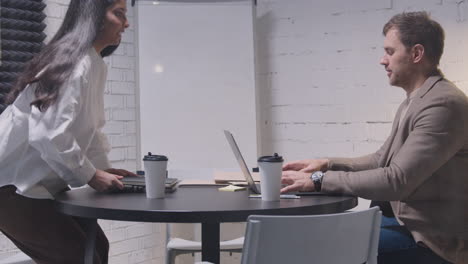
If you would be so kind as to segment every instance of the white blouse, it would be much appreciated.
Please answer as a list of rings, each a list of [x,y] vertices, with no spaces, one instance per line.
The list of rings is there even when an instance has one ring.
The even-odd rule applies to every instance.
[[[68,186],[77,187],[87,184],[96,172],[96,168],[105,169],[111,167],[106,156],[110,149],[106,136],[100,131],[105,123],[104,104],[103,100],[105,84],[107,73],[107,65],[93,48],[79,61],[70,78],[60,89],[58,100],[43,113],[34,106],[29,105],[35,98],[34,91],[36,86],[32,83],[21,93],[12,105],[8,106],[0,116],[0,186],[15,185],[19,194],[33,198],[44,198],[53,199],[53,195]]]

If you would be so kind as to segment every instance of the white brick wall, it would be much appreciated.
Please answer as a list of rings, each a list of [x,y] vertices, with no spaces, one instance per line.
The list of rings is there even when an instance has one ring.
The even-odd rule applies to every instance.
[[[137,142],[136,101],[135,97],[136,91],[135,71],[136,69],[134,23],[133,9],[128,1],[128,15],[130,26],[123,36],[121,45],[114,55],[105,59],[109,73],[105,93],[105,106],[107,123],[103,131],[108,135],[112,148],[109,157],[113,166],[117,168],[123,168],[133,171],[137,168],[136,154],[138,150]],[[110,264],[116,264],[137,263],[141,264],[154,263],[162,263],[164,258],[165,229],[163,225],[131,222],[105,221],[99,221],[110,242]],[[70,0],[45,0],[47,7],[45,11],[47,15],[46,21],[47,27],[45,31],[48,36],[47,42],[58,29],[66,12]],[[11,242],[0,233],[0,260],[19,251]]]
[[[468,1],[448,0],[363,0],[355,1],[335,0],[321,1],[299,0],[259,0],[257,12],[258,16],[257,40],[258,80],[260,95],[262,146],[261,153],[266,154],[276,152],[280,153],[290,160],[328,156],[347,156],[351,157],[375,152],[389,134],[392,120],[398,106],[406,95],[401,88],[390,87],[383,67],[378,64],[383,53],[382,27],[392,15],[404,11],[426,10],[430,12],[435,19],[441,23],[446,32],[446,45],[441,67],[447,78],[453,81],[466,93],[468,92],[468,34]],[[368,205],[364,203],[361,208]]]
[[[441,67],[446,76],[466,92],[468,79],[466,72],[468,68],[468,37],[465,33],[468,29],[468,1],[420,0],[367,0],[351,1],[337,0],[321,1],[299,0],[290,1],[278,0],[258,0],[257,52],[259,85],[261,105],[262,153],[280,152],[289,160],[333,155],[354,156],[368,153],[375,150],[386,138],[397,107],[404,98],[405,94],[402,89],[389,86],[383,67],[378,64],[383,51],[382,47],[383,37],[381,32],[384,24],[394,14],[405,11],[427,10],[446,30],[446,46]]]

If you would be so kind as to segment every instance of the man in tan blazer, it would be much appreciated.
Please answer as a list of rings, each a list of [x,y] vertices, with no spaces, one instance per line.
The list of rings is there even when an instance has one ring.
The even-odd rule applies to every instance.
[[[282,182],[287,185],[281,192],[314,190],[329,193],[339,193],[353,195],[373,200],[390,201],[394,217],[383,217],[379,247],[378,263],[458,263],[468,264],[468,100],[464,93],[443,77],[438,67],[439,61],[443,51],[444,33],[440,25],[429,17],[425,12],[401,13],[393,17],[383,28],[385,53],[380,63],[384,66],[391,85],[403,88],[406,92],[408,98],[399,106],[390,135],[378,151],[366,156],[354,158],[336,158],[301,160],[285,164]]]

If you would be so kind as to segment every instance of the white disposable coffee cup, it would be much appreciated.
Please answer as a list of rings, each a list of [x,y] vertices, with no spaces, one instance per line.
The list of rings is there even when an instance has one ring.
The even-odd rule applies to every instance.
[[[145,176],[146,194],[147,198],[165,198],[165,184],[167,167],[168,159],[165,155],[152,155],[150,151],[143,159],[145,172]]]
[[[282,174],[283,158],[276,153],[272,156],[264,156],[259,158],[258,161],[260,176],[261,199],[265,201],[278,201],[280,198],[281,180]]]

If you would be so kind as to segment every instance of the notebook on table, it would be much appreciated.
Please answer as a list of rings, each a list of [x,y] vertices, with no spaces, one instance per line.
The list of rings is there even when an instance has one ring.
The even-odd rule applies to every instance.
[[[138,171],[137,174],[138,176],[125,177],[121,180],[124,186],[124,191],[133,192],[145,192],[145,179],[144,172],[142,171]],[[176,178],[166,178],[165,183],[165,188],[166,192],[174,192],[177,188],[177,183],[180,181]]]

